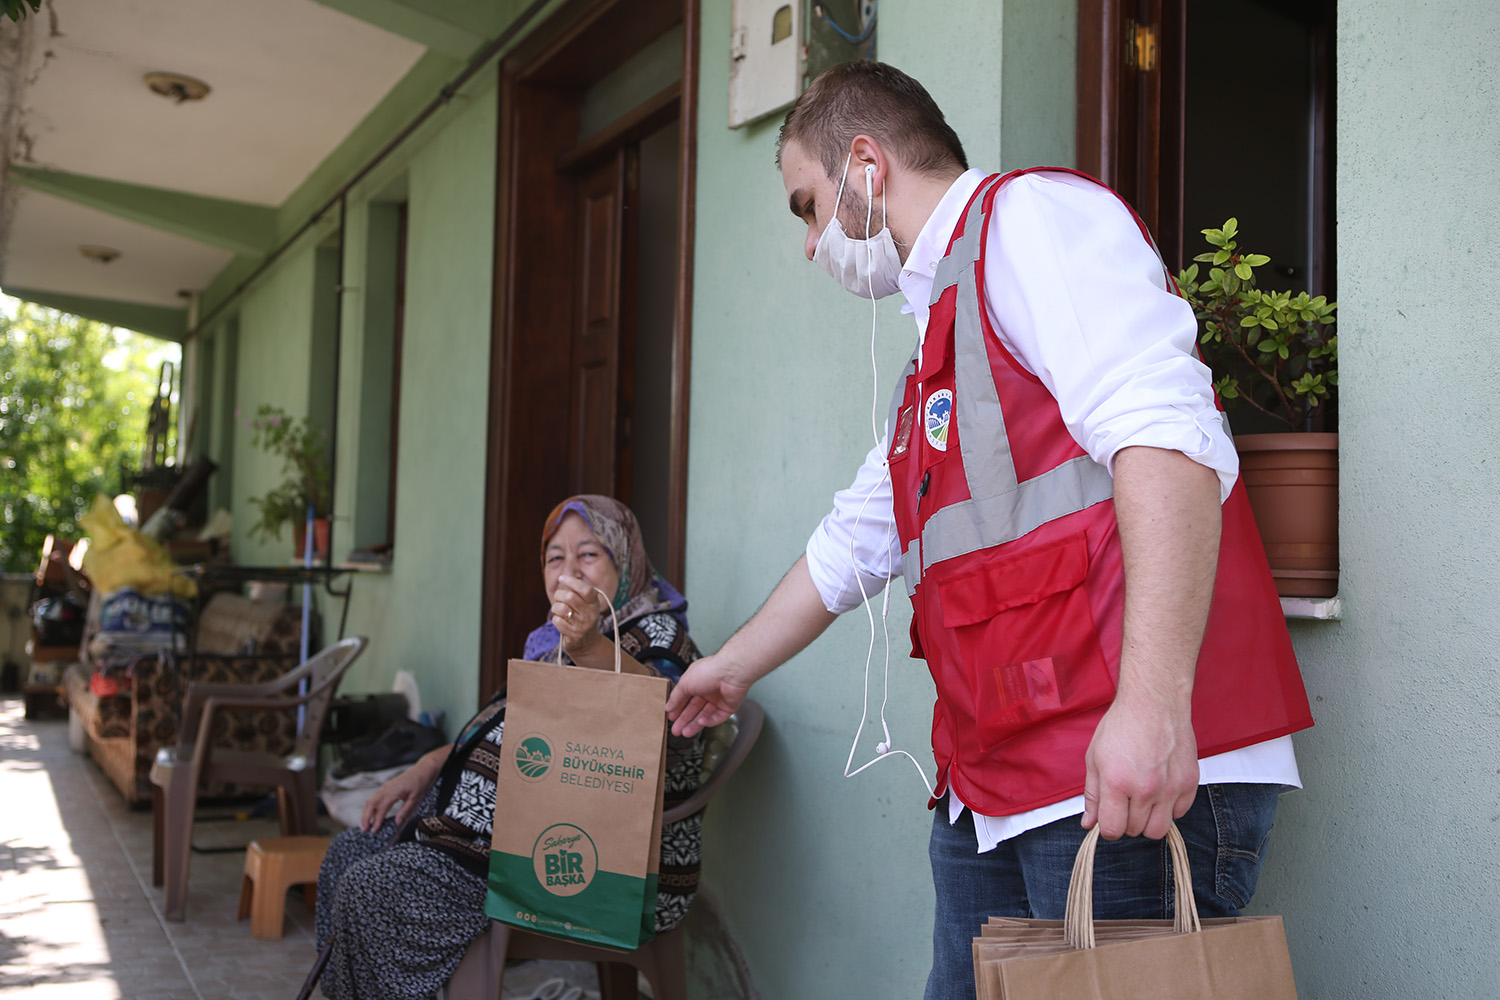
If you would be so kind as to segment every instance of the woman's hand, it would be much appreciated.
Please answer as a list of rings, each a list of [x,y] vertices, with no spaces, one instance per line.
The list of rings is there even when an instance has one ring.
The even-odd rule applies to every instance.
[[[600,599],[592,585],[584,578],[566,575],[559,576],[557,589],[553,592],[551,610],[552,622],[560,633],[562,648],[575,663],[581,663],[580,656],[588,659],[609,643],[598,630],[601,614]]]
[[[604,600],[588,581],[579,577],[564,575],[559,577],[558,588],[552,595],[551,620],[560,633],[562,648],[576,666],[613,671],[615,665],[615,642],[601,633],[598,626],[602,616],[608,612],[600,606]],[[655,671],[642,665],[626,653],[621,656],[622,672],[655,677]]]
[[[452,745],[438,748],[425,755],[409,768],[385,782],[366,802],[361,817],[360,828],[367,832],[374,832],[380,828],[392,806],[402,803],[394,819],[398,827],[407,821],[436,777]]]

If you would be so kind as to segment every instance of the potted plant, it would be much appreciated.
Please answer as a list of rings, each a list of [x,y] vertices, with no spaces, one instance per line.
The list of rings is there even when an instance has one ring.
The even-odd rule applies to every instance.
[[[282,526],[290,523],[294,530],[295,554],[300,558],[305,550],[305,527],[310,505],[314,520],[314,556],[326,558],[328,545],[328,519],[331,507],[330,480],[326,432],[312,424],[309,418],[293,419],[280,408],[263,404],[249,425],[253,431],[252,444],[282,458],[285,479],[263,496],[250,499],[260,514],[250,533],[263,541],[281,537]]]
[[[1241,457],[1241,472],[1280,594],[1291,597],[1328,597],[1336,594],[1338,578],[1337,496],[1337,433],[1312,430],[1335,397],[1337,386],[1336,304],[1321,296],[1260,289],[1256,270],[1269,262],[1268,256],[1244,252],[1237,243],[1238,220],[1230,218],[1222,228],[1201,231],[1212,249],[1193,258],[1196,262],[1179,275],[1179,286],[1199,318],[1202,355],[1214,374],[1214,387],[1238,429],[1276,428],[1273,433],[1236,433],[1235,443]],[[1199,282],[1200,263],[1210,266],[1206,278]]]

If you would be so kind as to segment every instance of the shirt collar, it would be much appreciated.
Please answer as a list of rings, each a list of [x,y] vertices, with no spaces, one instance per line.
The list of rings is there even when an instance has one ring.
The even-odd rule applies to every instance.
[[[899,285],[907,301],[901,312],[916,316],[920,328],[925,328],[933,279],[938,263],[946,253],[949,241],[964,209],[987,173],[975,167],[960,175],[946,192],[914,240],[902,269]]]

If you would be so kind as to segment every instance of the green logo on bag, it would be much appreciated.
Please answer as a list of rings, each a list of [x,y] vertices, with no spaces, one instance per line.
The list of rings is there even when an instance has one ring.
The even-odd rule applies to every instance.
[[[533,852],[534,869],[538,882],[549,892],[558,896],[572,896],[584,891],[597,873],[597,851],[592,840],[584,830],[570,824],[557,824],[544,830],[536,842]]]
[[[519,743],[515,752],[515,765],[520,776],[527,781],[534,782],[540,780],[550,768],[552,760],[552,749],[546,738],[540,734],[532,733],[522,738]]]

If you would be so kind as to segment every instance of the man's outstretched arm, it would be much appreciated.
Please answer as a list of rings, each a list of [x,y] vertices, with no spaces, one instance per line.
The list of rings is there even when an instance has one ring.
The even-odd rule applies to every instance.
[[[1086,755],[1084,828],[1098,825],[1104,839],[1142,835],[1163,838],[1171,820],[1185,814],[1195,797],[1199,776],[1191,710],[1193,683],[1216,575],[1222,519],[1218,475],[1179,452],[1145,447],[1120,450],[1115,460],[1115,508],[1123,556],[1126,589],[1120,674],[1116,699],[1099,724]]]
[[[667,716],[673,720],[673,734],[689,737],[728,718],[744,700],[752,684],[813,642],[838,617],[827,610],[812,580],[805,555],[794,564],[761,607],[714,655],[702,658],[691,665],[673,689],[667,703]]]

